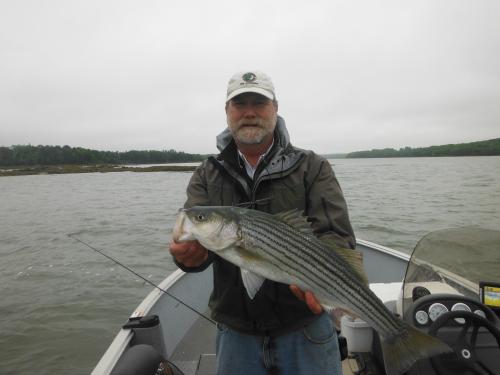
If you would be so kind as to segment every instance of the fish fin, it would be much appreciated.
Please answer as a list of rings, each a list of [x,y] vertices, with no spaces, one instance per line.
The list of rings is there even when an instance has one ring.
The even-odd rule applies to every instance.
[[[387,375],[399,375],[404,373],[412,367],[418,360],[430,357],[438,354],[452,352],[450,347],[438,339],[418,330],[418,329],[405,324],[405,330],[396,336],[387,338],[381,338],[381,344],[384,360],[385,367]]]
[[[336,307],[330,304],[325,304],[320,302],[320,304],[325,312],[329,314],[333,313]]]
[[[330,247],[341,257],[347,262],[365,284],[367,286],[370,284],[364,270],[362,253],[356,250],[341,248],[329,237],[318,238],[324,243]],[[310,223],[300,210],[296,209],[283,212],[273,215],[279,220],[293,227],[301,232],[314,235],[313,230]]]
[[[331,298],[325,298],[322,296],[318,294],[315,294],[315,297],[324,310],[329,313],[333,312],[337,307],[333,301],[332,302]]]
[[[352,268],[360,278],[363,283],[367,286],[370,284],[364,270],[363,260],[363,256],[361,252],[357,250],[351,249],[339,248],[335,248],[335,252],[347,262]]]
[[[370,284],[364,270],[363,259],[363,255],[360,251],[353,249],[340,248],[329,238],[320,238],[320,240],[331,247],[334,252],[339,256],[347,262],[360,278],[363,283],[367,286]]]
[[[265,280],[266,279],[250,271],[243,269],[241,269],[241,277],[246,290],[248,295],[250,299],[253,299]]]
[[[303,215],[303,212],[297,209],[292,209],[294,210],[285,211],[274,215],[277,219],[291,226],[299,231],[304,233],[313,234],[313,230],[311,226],[310,222],[307,221],[307,217]]]

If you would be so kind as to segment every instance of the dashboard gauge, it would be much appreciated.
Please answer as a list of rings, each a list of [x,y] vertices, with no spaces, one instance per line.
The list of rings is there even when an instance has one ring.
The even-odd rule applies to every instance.
[[[415,313],[415,319],[420,325],[424,325],[428,323],[429,319],[429,318],[428,314],[424,311],[422,310],[420,310]]]
[[[486,315],[484,311],[479,309],[478,309],[474,311],[474,314],[478,315],[486,319]]]
[[[434,321],[438,318],[445,313],[449,311],[447,307],[444,305],[440,303],[433,303],[429,308],[429,316],[432,321]]]
[[[469,306],[465,304],[460,302],[461,303],[456,303],[452,306],[451,311],[466,311],[470,312],[471,310]],[[457,323],[462,324],[466,323],[464,318],[456,318],[454,319]]]

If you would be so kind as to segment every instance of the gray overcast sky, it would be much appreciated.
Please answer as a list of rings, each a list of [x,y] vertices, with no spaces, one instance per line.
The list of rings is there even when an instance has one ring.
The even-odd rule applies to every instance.
[[[322,153],[344,152],[383,147],[423,146],[474,141],[500,137],[500,0],[404,0],[310,1],[227,1],[27,0],[0,0],[0,145],[39,144],[79,146],[103,150],[173,149],[197,153],[215,153],[215,135],[226,127],[224,108],[226,82],[236,71],[261,69],[273,78],[280,106],[279,112],[286,120],[293,144]]]

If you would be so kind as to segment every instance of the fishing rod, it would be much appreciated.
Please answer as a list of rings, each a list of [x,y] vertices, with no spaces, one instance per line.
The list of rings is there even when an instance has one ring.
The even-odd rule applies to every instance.
[[[156,288],[170,297],[179,303],[206,320],[215,325],[216,323],[215,321],[190,306],[164,289],[160,287],[148,279],[144,277],[129,267],[120,262],[112,257],[101,250],[91,245],[80,239],[73,234],[67,234],[68,237],[77,241],[98,253],[110,260],[116,264],[130,272],[144,281],[149,284]]]

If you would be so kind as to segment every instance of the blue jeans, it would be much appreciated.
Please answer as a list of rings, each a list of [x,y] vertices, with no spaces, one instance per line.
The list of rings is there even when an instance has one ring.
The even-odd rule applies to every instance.
[[[217,365],[217,375],[266,375],[270,374],[289,375],[342,375],[341,362],[336,331],[329,316],[325,313],[310,325],[296,331],[277,337],[265,337],[242,334],[218,323],[216,343]]]

